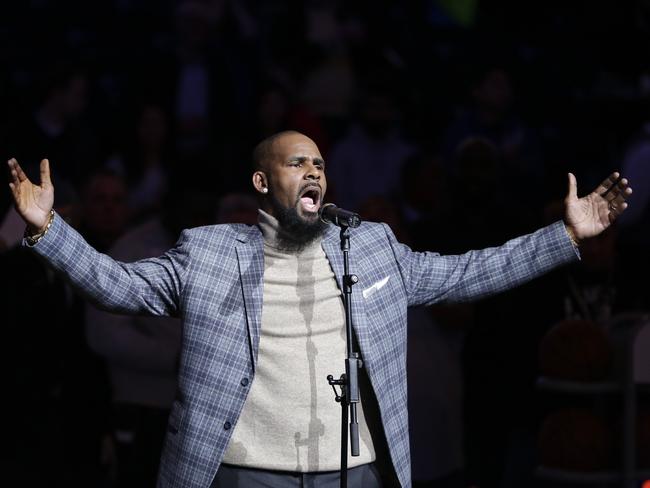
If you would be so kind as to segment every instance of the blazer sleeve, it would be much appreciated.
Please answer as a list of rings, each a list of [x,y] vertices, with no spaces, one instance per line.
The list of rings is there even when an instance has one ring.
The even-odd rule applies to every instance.
[[[398,242],[388,226],[384,226],[401,274],[408,298],[408,306],[427,305],[439,302],[451,303],[475,300],[504,291],[526,282],[564,264],[579,259],[579,253],[570,240],[563,222],[559,221],[533,233],[513,239],[498,247],[487,248],[482,250],[473,250],[461,255],[442,255],[432,252],[414,252],[407,246]]]
[[[176,245],[160,257],[143,259],[132,263],[123,263],[96,251],[83,238],[57,214],[50,229],[40,241],[32,246],[23,240],[23,245],[30,248],[49,263],[54,269],[64,274],[77,291],[100,309],[116,313],[150,315],[165,315],[176,316],[179,312],[184,275],[189,265],[189,249],[190,231],[184,231]]]

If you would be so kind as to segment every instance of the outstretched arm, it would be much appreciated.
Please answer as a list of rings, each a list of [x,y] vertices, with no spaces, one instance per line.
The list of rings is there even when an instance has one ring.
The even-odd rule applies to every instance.
[[[569,183],[569,191],[564,201],[565,207],[565,215],[564,219],[568,232],[578,243],[583,240],[598,235],[610,226],[627,207],[626,199],[633,193],[626,178],[622,177],[618,172],[614,172],[607,178],[593,191],[585,197],[578,198],[576,177],[572,173],[568,173]]]
[[[576,245],[583,240],[597,235],[611,225],[627,206],[625,200],[632,192],[627,181],[615,171],[590,194],[578,199],[576,178],[569,173],[569,189],[565,202],[565,213],[564,222],[559,221],[534,233],[513,239],[498,247],[470,251],[461,255],[440,256],[434,253],[415,253],[395,240],[390,232],[388,236],[400,267],[409,298],[409,305],[431,304],[437,302],[456,302],[474,300],[510,289],[577,258],[576,249],[569,243],[569,235]]]
[[[184,232],[176,246],[162,256],[143,260],[133,263],[123,263],[93,249],[80,235],[53,212],[54,190],[50,180],[49,164],[47,160],[41,161],[41,185],[36,185],[29,180],[14,158],[9,161],[10,175],[10,185],[17,211],[27,224],[27,234],[35,237],[28,244],[35,252],[47,260],[52,267],[64,274],[81,294],[101,309],[118,313],[164,315],[176,315],[179,311],[182,282],[189,260],[187,249],[189,237],[188,232]]]

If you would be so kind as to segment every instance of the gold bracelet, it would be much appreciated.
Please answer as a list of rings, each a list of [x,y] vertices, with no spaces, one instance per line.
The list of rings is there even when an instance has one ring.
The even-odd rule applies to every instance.
[[[42,232],[32,235],[27,234],[27,229],[25,232],[25,238],[28,244],[32,246],[38,243],[45,235],[49,230],[52,224],[54,219],[55,213],[51,208],[49,217],[48,222],[46,226]]]

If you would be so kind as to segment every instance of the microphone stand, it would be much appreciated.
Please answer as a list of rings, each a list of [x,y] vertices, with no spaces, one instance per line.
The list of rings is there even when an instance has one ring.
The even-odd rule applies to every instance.
[[[347,356],[345,363],[345,373],[341,375],[339,379],[334,379],[333,375],[327,375],[328,382],[332,387],[335,394],[335,401],[340,403],[342,408],[341,437],[341,463],[340,488],[347,488],[347,452],[348,436],[346,427],[349,421],[351,452],[351,456],[359,456],[359,433],[357,411],[357,405],[360,401],[358,377],[359,370],[362,366],[362,362],[354,348],[352,332],[351,311],[351,300],[352,286],[358,282],[358,276],[349,274],[349,260],[348,256],[350,247],[349,236],[349,227],[343,226],[340,232],[341,246],[344,262],[344,274],[342,278],[343,290],[343,299],[345,308],[346,326]],[[340,386],[341,394],[337,392],[335,386]]]

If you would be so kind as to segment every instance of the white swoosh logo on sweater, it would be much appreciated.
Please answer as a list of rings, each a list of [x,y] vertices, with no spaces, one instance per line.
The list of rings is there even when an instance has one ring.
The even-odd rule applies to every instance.
[[[367,288],[362,291],[363,298],[367,298],[386,285],[386,284],[389,280],[390,276],[386,276],[386,277]]]

